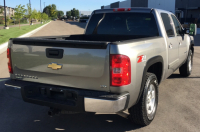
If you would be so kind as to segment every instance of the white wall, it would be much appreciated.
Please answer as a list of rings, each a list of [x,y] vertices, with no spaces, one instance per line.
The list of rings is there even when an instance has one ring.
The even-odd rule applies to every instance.
[[[104,9],[110,9],[110,5],[106,6],[104,6]]]
[[[91,15],[92,11],[79,11],[79,15],[81,16],[81,14],[87,15]]]
[[[148,7],[152,8],[156,8],[165,10],[170,11],[174,13],[175,13],[175,0],[148,0]]]
[[[119,2],[119,8],[131,7],[131,0],[127,0],[125,1]]]

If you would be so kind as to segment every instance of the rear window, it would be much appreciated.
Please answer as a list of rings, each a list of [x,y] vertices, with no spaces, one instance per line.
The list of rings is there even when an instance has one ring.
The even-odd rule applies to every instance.
[[[94,14],[91,19],[88,25],[86,32],[87,35],[91,34],[116,35],[131,35],[150,36],[159,36],[159,34],[156,22],[153,14],[149,13],[129,13],[125,12],[127,13],[106,13],[105,15],[103,14]]]

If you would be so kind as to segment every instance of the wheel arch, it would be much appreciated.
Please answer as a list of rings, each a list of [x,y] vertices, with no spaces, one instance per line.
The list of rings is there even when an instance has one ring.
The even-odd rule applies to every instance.
[[[146,74],[151,67],[155,65],[157,66],[157,64],[162,65],[161,72],[160,76],[158,80],[158,83],[159,85],[162,79],[164,67],[163,60],[162,56],[156,56],[148,60],[145,67],[144,68],[142,79],[142,81],[141,85],[140,90],[137,101],[136,100],[136,105],[139,101],[141,96],[144,89],[144,85],[146,85],[144,83],[146,79]]]

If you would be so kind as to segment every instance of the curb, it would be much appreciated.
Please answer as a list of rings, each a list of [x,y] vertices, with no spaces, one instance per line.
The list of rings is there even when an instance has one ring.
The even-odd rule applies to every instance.
[[[19,38],[28,37],[32,35],[40,30],[51,22],[51,21],[42,26],[36,29],[34,29],[34,30],[27,33],[18,37]],[[1,54],[6,51],[8,44],[8,42],[1,44],[0,47],[0,54]]]

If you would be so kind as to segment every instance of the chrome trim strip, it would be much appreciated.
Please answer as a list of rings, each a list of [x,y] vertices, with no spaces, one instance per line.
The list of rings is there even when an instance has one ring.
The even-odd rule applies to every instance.
[[[84,99],[85,107],[85,111],[87,112],[91,112],[106,113],[115,113],[120,111],[124,109],[126,104],[127,98],[127,96],[123,96],[121,97],[117,100],[111,100],[101,99],[91,98],[85,97]]]
[[[21,89],[21,87],[11,85],[7,84],[5,84],[5,86],[9,87],[18,88],[16,89]]]

